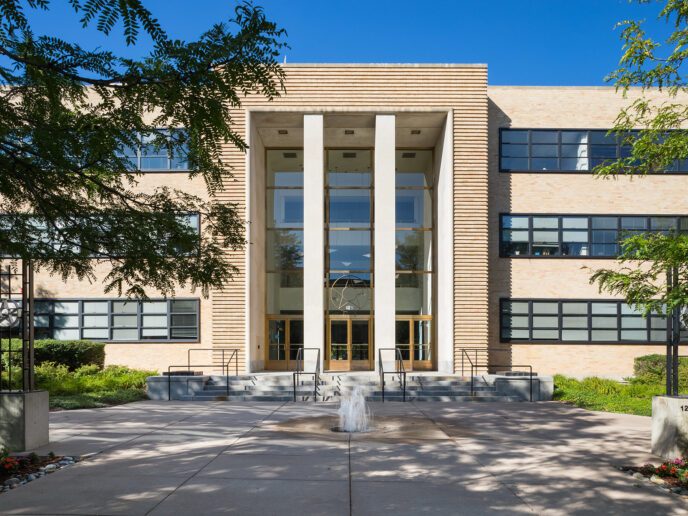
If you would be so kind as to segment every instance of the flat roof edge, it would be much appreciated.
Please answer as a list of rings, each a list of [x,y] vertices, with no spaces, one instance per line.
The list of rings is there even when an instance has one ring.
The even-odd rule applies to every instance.
[[[288,62],[286,63],[282,63],[282,66],[291,67],[416,67],[420,68],[425,67],[443,67],[447,68],[462,67],[469,67],[487,68],[487,63],[296,63]]]
[[[492,85],[488,83],[488,89],[570,89],[603,90],[615,90],[616,86],[588,85],[532,85]],[[630,90],[639,89],[642,87],[631,87]]]

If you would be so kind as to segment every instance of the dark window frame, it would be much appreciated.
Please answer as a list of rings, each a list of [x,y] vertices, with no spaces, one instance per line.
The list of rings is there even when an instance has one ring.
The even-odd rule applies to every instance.
[[[530,173],[553,174],[591,174],[596,165],[592,165],[591,146],[606,145],[591,142],[590,133],[608,133],[610,129],[580,128],[558,128],[500,127],[498,142],[498,168],[500,173]],[[556,145],[558,150],[556,159],[561,163],[562,155],[562,132],[587,132],[588,136],[586,146],[587,150],[588,168],[579,170],[557,168],[545,170],[531,168],[531,161],[533,157],[532,148],[532,133],[538,132],[557,132],[557,140]],[[524,158],[528,160],[528,168],[504,168],[502,164],[503,144],[503,133],[508,131],[527,131],[527,154]],[[664,172],[658,172],[651,175],[688,175],[688,157],[678,162],[675,170],[668,170]],[[623,155],[622,148],[628,147],[617,142],[607,145],[616,147],[615,156],[610,162],[620,159]],[[686,170],[679,170],[681,161],[686,163]],[[639,133],[637,129],[631,133]]]
[[[616,299],[534,298],[507,298],[501,297],[499,301],[499,343],[522,344],[588,345],[638,345],[661,346],[666,345],[666,328],[652,328],[652,319],[667,321],[663,317],[656,315],[645,317],[634,314],[623,313],[623,307],[626,303],[622,300]],[[557,314],[538,314],[557,318],[557,327],[534,328],[533,322],[534,312],[533,303],[557,303]],[[514,313],[505,311],[505,305],[512,302],[528,303],[528,314],[517,314],[528,318],[528,326],[506,326],[502,317]],[[617,333],[617,338],[613,340],[593,340],[592,335],[595,330],[605,330],[605,328],[593,328],[592,323],[593,316],[600,317],[613,317],[616,321],[616,326],[607,328]],[[616,314],[592,314],[592,303],[610,303],[616,305]],[[565,303],[586,303],[586,314],[564,314],[561,306]],[[586,331],[588,335],[588,340],[564,340],[562,336],[564,330],[575,330]],[[587,321],[586,327],[563,327],[563,317],[585,317]],[[622,319],[631,319],[639,317],[645,320],[645,328],[623,328]],[[622,339],[622,331],[639,331],[645,331],[646,339]],[[533,329],[557,332],[557,338],[533,338]],[[505,329],[514,329],[528,332],[528,338],[521,338],[505,337]],[[651,340],[652,331],[664,333],[661,340]]]
[[[109,344],[132,343],[174,343],[178,342],[193,343],[200,342],[201,330],[200,307],[200,298],[171,298],[165,299],[159,298],[144,300],[129,300],[118,298],[36,298],[34,303],[51,303],[49,311],[36,310],[34,316],[48,316],[48,327],[35,327],[40,334],[45,328],[50,336],[36,338],[48,338],[53,339],[55,330],[61,328],[55,325],[55,303],[78,303],[78,313],[66,314],[78,317],[78,326],[67,329],[77,329],[79,336],[77,340],[89,340],[99,342],[105,342]],[[143,302],[166,302],[166,313],[157,313],[149,315],[166,315],[167,320],[167,338],[143,338],[143,316],[148,314],[143,313]],[[112,339],[113,330],[118,328],[113,325],[113,317],[117,315],[129,315],[136,316],[137,324],[136,323],[137,339]],[[84,327],[84,317],[90,315],[107,316],[108,320],[107,330],[109,335],[107,339],[88,337],[83,336],[85,329],[102,329],[106,327]],[[195,325],[176,326],[173,328],[195,328],[197,334],[192,337],[173,337],[172,316],[177,314],[195,315]],[[117,302],[129,302],[138,304],[136,313],[122,314],[113,311],[113,304]],[[108,312],[91,313],[84,313],[84,304],[90,302],[108,302]],[[180,312],[172,310],[174,301],[195,301],[195,312]]]
[[[619,243],[616,244],[616,253],[612,255],[593,255],[593,235],[595,231],[616,231],[618,240],[623,234],[636,233],[666,233],[672,230],[660,229],[653,229],[652,219],[674,219],[676,231],[680,234],[688,234],[688,215],[664,214],[602,214],[554,213],[510,213],[500,212],[499,216],[498,241],[500,258],[553,259],[614,259],[618,257]],[[558,235],[558,245],[556,254],[533,254],[534,237],[533,218],[558,218],[557,229],[543,229],[543,231],[556,231]],[[504,232],[511,229],[504,226],[505,217],[528,217],[528,225],[527,229],[515,229],[528,232],[528,240],[526,244],[529,251],[525,254],[508,254],[506,248],[508,243],[504,239]],[[588,255],[562,255],[563,237],[563,231],[587,231],[587,242],[580,242],[588,246]],[[622,227],[622,219],[639,218],[645,219],[647,229],[643,230],[626,229]],[[616,227],[612,229],[593,229],[593,222],[594,218],[616,218]],[[572,218],[587,219],[587,229],[563,228],[563,222],[564,218]],[[680,226],[683,219],[686,223],[684,229]]]
[[[139,133],[137,137],[139,143],[135,149],[136,155],[136,165],[134,169],[135,173],[187,173],[192,169],[190,169],[187,156],[185,168],[172,168],[172,163],[175,157],[169,153],[167,153],[167,168],[141,168],[142,158],[146,158],[142,154],[142,150],[145,145],[143,142],[143,134]],[[130,161],[134,156],[122,152],[118,155]],[[186,131],[186,128],[180,127],[170,128],[174,131]],[[169,131],[169,128],[157,128],[158,131]],[[160,151],[164,149],[161,147]]]

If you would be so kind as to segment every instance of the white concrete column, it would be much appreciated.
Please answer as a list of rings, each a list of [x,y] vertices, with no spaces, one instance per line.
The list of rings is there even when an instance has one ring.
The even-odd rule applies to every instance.
[[[375,132],[374,195],[375,208],[374,213],[374,244],[375,248],[374,271],[374,342],[375,352],[374,359],[377,366],[379,348],[394,348],[395,344],[395,228],[396,224],[395,179],[395,115],[376,115]],[[391,352],[384,352],[383,359],[386,363],[394,357]]]
[[[437,250],[437,304],[435,337],[437,341],[437,361],[438,371],[450,374],[454,373],[454,257],[453,242],[454,238],[453,215],[454,211],[453,198],[454,185],[453,176],[453,114],[449,110],[442,135],[435,150],[436,170],[435,188],[437,207],[436,232]]]
[[[322,371],[325,349],[324,318],[325,307],[324,284],[324,157],[323,114],[305,114],[304,119],[304,312],[304,346],[308,348],[320,348],[321,370]],[[312,361],[315,357],[306,356],[305,360]]]

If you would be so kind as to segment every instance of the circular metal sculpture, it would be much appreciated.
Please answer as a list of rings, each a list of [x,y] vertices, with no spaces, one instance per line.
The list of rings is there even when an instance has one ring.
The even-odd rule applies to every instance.
[[[19,326],[21,318],[21,306],[18,302],[11,300],[4,299],[0,301],[0,329],[13,328]]]
[[[339,276],[331,285],[330,290],[330,310],[345,312],[366,311],[370,309],[370,295],[369,282],[357,276],[350,274]]]

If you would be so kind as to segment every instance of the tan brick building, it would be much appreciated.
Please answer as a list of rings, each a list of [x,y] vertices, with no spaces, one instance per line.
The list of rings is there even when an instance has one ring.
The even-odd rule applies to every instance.
[[[324,370],[373,370],[382,350],[399,349],[409,369],[459,372],[464,348],[491,349],[494,363],[531,364],[536,372],[619,377],[631,374],[633,357],[662,350],[660,317],[645,319],[589,284],[590,269],[613,264],[617,240],[624,231],[688,229],[688,202],[683,185],[686,163],[677,164],[677,172],[637,179],[600,180],[589,172],[598,161],[622,155],[626,150],[604,134],[627,101],[609,87],[489,87],[485,65],[318,65],[287,65],[287,95],[272,102],[248,97],[234,120],[251,147],[245,155],[228,146],[225,155],[235,177],[216,200],[243,205],[249,243],[244,252],[227,255],[241,271],[232,283],[205,299],[190,291],[179,291],[175,299],[125,303],[104,295],[101,286],[37,275],[37,336],[107,340],[107,363],[162,370],[187,362],[188,350],[193,349],[191,362],[220,364],[222,350],[237,350],[241,371],[292,369],[302,347],[318,350]],[[143,150],[137,156],[144,171],[140,188],[166,183],[205,196],[203,181],[189,179],[162,157],[154,159]]]

